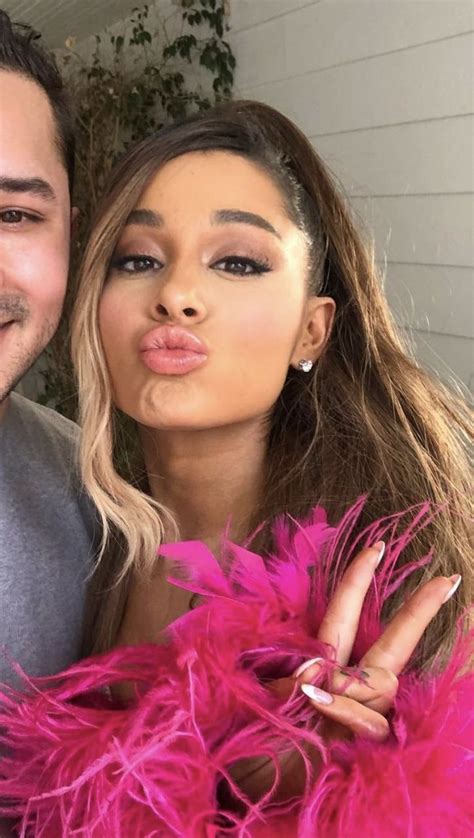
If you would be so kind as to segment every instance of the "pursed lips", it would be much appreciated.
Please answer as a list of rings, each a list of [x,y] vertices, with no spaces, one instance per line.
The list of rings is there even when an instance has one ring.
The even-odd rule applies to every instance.
[[[142,360],[149,369],[157,374],[166,375],[184,375],[200,367],[208,360],[208,350],[203,341],[191,331],[178,326],[162,325],[151,329],[140,341],[139,351]]]

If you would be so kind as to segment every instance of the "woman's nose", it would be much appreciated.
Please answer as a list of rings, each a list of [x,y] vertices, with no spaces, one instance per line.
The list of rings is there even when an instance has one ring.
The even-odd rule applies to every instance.
[[[168,319],[174,322],[200,322],[206,317],[207,309],[194,277],[186,276],[180,272],[174,271],[172,276],[160,286],[154,301],[155,315],[162,319]]]
[[[185,307],[180,310],[173,307],[166,308],[161,302],[156,307],[157,313],[164,318],[177,319],[195,320],[199,318],[199,311],[197,308],[190,306]]]

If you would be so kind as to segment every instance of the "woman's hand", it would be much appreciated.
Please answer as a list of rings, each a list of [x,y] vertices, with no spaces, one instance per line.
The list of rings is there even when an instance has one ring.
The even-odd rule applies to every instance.
[[[362,735],[376,741],[383,741],[389,734],[389,724],[385,716],[392,705],[398,688],[398,676],[408,662],[426,627],[442,606],[454,593],[462,579],[459,575],[435,578],[421,586],[406,602],[387,626],[384,632],[359,662],[355,679],[345,668],[350,658],[357,631],[364,600],[384,551],[383,541],[361,551],[346,571],[337,587],[318,632],[318,638],[337,652],[330,665],[321,659],[309,660],[300,666],[293,677],[273,681],[269,686],[283,698],[288,698],[294,689],[296,680],[315,710],[315,720],[324,717],[324,723],[318,727],[318,732],[327,741]],[[264,757],[240,761],[232,770],[233,778],[250,799],[256,800],[271,788],[274,781],[274,765]],[[286,757],[280,764],[282,779],[274,800],[284,800],[303,791],[305,779],[305,768],[301,755],[295,752]],[[312,748],[307,748],[316,774],[321,762],[320,754]],[[326,672],[325,691],[310,683],[320,674],[322,669]]]
[[[360,552],[344,574],[329,605],[318,632],[318,639],[336,650],[335,661],[337,668],[329,675],[327,690],[316,688],[311,684],[325,663],[320,660],[306,661],[295,674],[299,684],[317,712],[333,724],[324,732],[332,738],[356,734],[382,741],[390,732],[385,715],[392,705],[398,686],[397,677],[406,665],[428,625],[444,603],[453,595],[461,580],[460,576],[434,578],[418,589],[401,608],[372,647],[368,650],[358,665],[359,677],[354,680],[344,669],[350,658],[365,597],[383,553],[384,545],[380,542]]]

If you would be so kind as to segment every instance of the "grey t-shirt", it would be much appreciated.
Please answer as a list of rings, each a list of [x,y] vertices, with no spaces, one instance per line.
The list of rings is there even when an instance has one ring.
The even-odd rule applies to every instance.
[[[76,462],[79,429],[76,425],[49,409],[38,405],[17,394],[12,394],[0,424],[0,683],[18,683],[7,656],[18,662],[30,676],[54,674],[78,659],[84,603],[85,583],[94,553],[94,520],[91,506],[80,488]]]

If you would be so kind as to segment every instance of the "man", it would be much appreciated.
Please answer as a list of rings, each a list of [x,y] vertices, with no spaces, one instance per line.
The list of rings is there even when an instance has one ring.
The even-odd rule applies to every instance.
[[[62,82],[53,59],[40,46],[29,28],[12,25],[7,15],[0,10],[0,682],[18,683],[11,666],[14,660],[31,676],[53,674],[77,659],[79,653],[85,582],[93,552],[93,523],[90,508],[78,485],[76,465],[78,427],[52,411],[31,402],[12,392],[54,334],[60,315],[67,282],[71,224],[75,211],[71,210],[70,195],[74,163],[73,121]]]

